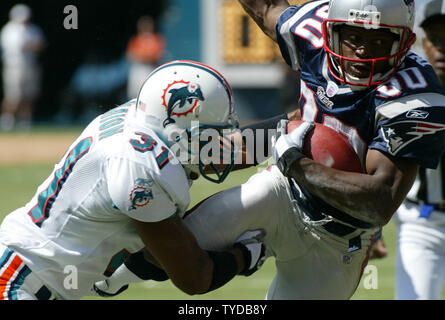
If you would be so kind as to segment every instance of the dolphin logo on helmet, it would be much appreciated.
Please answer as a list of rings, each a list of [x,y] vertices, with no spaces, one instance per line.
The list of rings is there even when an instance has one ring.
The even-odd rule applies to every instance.
[[[205,100],[199,85],[194,83],[189,83],[188,85],[178,88],[173,88],[168,91],[171,95],[167,107],[167,118],[164,120],[163,125],[165,128],[168,124],[177,122],[172,118],[173,111],[179,109],[183,109],[187,101],[194,109],[193,102],[197,100],[201,101]]]
[[[239,130],[238,117],[236,113],[233,92],[227,80],[216,70],[211,67],[198,62],[182,60],[175,60],[160,66],[149,75],[142,86],[137,99],[136,120],[150,128],[174,151],[180,151],[178,158],[187,175],[191,173],[199,173],[207,180],[217,183],[222,183],[232,169],[237,149],[230,138],[233,133]],[[228,144],[212,144],[215,139],[223,139]],[[221,160],[218,155],[222,155]]]

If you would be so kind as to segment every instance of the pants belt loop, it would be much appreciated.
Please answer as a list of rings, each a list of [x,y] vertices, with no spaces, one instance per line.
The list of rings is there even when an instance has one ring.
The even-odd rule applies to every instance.
[[[355,251],[360,250],[362,246],[361,243],[361,236],[359,235],[349,240],[349,245],[348,252],[351,253]]]
[[[45,286],[42,286],[35,294],[36,298],[39,300],[50,300],[50,299],[52,295],[51,291]]]

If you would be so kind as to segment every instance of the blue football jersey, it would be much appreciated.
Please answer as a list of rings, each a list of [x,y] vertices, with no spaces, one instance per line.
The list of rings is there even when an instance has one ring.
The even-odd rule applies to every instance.
[[[408,54],[394,77],[379,86],[357,89],[336,81],[330,72],[328,66],[327,55],[324,50],[324,40],[322,34],[322,23],[328,14],[329,0],[307,2],[303,5],[290,7],[282,13],[277,23],[277,39],[284,59],[293,69],[301,71],[301,94],[299,104],[303,120],[321,123],[332,128],[346,136],[364,165],[367,149],[376,149],[391,156],[414,159],[421,167],[432,168],[437,167],[445,146],[445,90],[441,85],[431,65],[412,51]]]

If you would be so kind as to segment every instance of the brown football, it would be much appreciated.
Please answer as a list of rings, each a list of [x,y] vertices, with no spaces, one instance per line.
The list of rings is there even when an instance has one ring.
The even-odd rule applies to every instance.
[[[304,154],[315,161],[329,167],[345,171],[356,172],[364,172],[358,155],[348,141],[347,138],[336,131],[328,127],[318,123],[316,123],[314,128],[305,138],[303,149]],[[298,127],[303,122],[299,120],[297,121],[289,121],[287,128],[288,133]]]

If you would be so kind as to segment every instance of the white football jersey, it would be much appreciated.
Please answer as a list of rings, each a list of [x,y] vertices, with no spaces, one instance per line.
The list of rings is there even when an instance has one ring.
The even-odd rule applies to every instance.
[[[77,299],[88,294],[93,284],[111,274],[128,255],[143,248],[143,244],[135,229],[132,219],[148,222],[157,222],[177,214],[182,215],[188,207],[190,200],[189,190],[191,185],[181,164],[174,159],[170,151],[154,132],[140,124],[135,118],[135,99],[98,117],[90,123],[56,166],[51,174],[39,188],[32,200],[25,206],[8,215],[0,227],[0,242],[17,252],[32,271],[46,284],[66,299]]]

